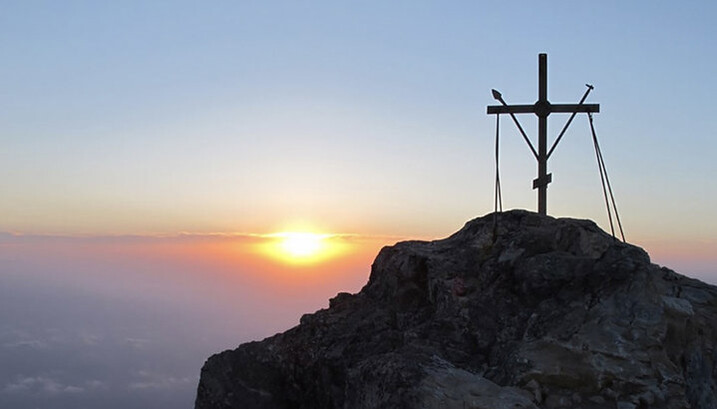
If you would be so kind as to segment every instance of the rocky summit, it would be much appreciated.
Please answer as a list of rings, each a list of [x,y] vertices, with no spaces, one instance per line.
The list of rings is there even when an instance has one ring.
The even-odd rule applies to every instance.
[[[462,230],[445,239],[430,242],[410,241],[383,248],[373,264],[369,281],[358,294],[341,293],[330,300],[330,307],[302,317],[299,325],[283,333],[211,356],[202,369],[196,401],[196,409],[383,408],[515,409],[522,408],[680,408],[717,409],[717,288],[651,263],[646,251],[614,239],[590,221],[548,217],[525,211],[513,211],[492,215],[469,221]]]

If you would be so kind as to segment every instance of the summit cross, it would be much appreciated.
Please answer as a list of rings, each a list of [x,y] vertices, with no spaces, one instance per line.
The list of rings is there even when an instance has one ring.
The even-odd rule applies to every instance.
[[[574,117],[578,113],[599,113],[599,104],[582,104],[593,87],[589,85],[585,94],[578,104],[552,104],[548,101],[547,92],[547,54],[541,52],[539,56],[539,64],[538,101],[531,105],[508,105],[503,99],[501,94],[493,88],[492,92],[494,98],[503,105],[487,106],[487,114],[509,114],[520,130],[529,146],[538,163],[538,177],[533,180],[533,189],[538,189],[538,212],[543,215],[547,214],[547,186],[552,180],[552,174],[547,173],[547,161]],[[552,113],[573,113],[549,151],[547,144],[547,118]],[[538,148],[537,152],[523,131],[514,114],[522,114],[524,113],[534,113],[538,118]]]

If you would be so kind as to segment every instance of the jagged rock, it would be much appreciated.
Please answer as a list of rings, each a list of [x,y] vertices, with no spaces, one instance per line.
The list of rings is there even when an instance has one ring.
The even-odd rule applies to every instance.
[[[524,211],[502,212],[494,235],[493,214],[474,220],[446,239],[431,242],[407,241],[382,249],[374,262],[368,284],[356,295],[341,293],[330,301],[330,308],[303,316],[300,325],[286,332],[212,356],[203,367],[196,402],[196,409],[245,408],[285,409],[292,408],[486,408],[676,408],[717,409],[717,288],[653,264],[643,249],[617,241],[589,221],[551,218]]]

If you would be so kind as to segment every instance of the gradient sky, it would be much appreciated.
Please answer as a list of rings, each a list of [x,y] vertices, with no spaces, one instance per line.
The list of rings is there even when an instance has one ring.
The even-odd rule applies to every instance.
[[[494,87],[512,104],[527,104],[537,100],[537,54],[548,52],[549,98],[553,103],[578,103],[587,82],[596,86],[587,102],[602,104],[594,120],[628,240],[647,249],[655,261],[712,283],[717,283],[717,174],[714,100],[717,95],[717,2],[604,1],[598,2],[256,1],[3,1],[0,14],[0,262],[1,298],[0,355],[15,363],[0,374],[0,403],[18,408],[63,401],[63,407],[78,407],[80,391],[93,395],[81,402],[106,402],[110,393],[117,407],[189,406],[201,362],[212,352],[289,327],[304,313],[327,305],[327,298],[339,291],[357,291],[367,278],[370,262],[380,246],[404,238],[435,238],[450,235],[469,220],[492,211],[494,118],[485,114]],[[589,218],[608,228],[586,117],[578,116],[551,159],[548,212],[555,216]],[[305,229],[341,235],[354,249],[344,257],[313,267],[280,265],[244,251],[246,243],[274,232]],[[535,160],[508,119],[504,117],[501,150],[504,207],[535,209]],[[552,114],[548,132],[553,139],[568,116]],[[91,361],[111,353],[134,356],[136,360]],[[537,120],[522,115],[522,125],[534,138]],[[51,363],[27,364],[41,350]],[[61,358],[87,363],[73,372]],[[152,306],[152,314],[136,313],[140,306]],[[172,339],[183,340],[168,351],[164,345]],[[166,316],[188,318],[174,324]]]
[[[549,96],[553,102],[577,103],[587,81],[597,87],[588,101],[602,103],[596,125],[628,234],[633,238],[667,237],[715,239],[714,209],[717,205],[713,97],[717,94],[716,5],[711,2],[559,2],[543,7],[534,2],[252,2],[4,2],[0,20],[0,193],[0,230],[25,233],[84,234],[127,234],[193,232],[270,232],[301,221],[333,231],[438,236],[448,234],[470,219],[492,210],[493,119],[485,114],[492,87],[500,90],[509,103],[532,103],[537,97],[537,53],[549,53]],[[555,215],[604,219],[597,172],[585,117],[578,117],[549,165],[555,179],[549,190],[549,211]],[[503,169],[505,203],[507,207],[535,208],[535,165],[527,148],[505,120]],[[554,136],[567,118],[554,114],[549,129]],[[522,121],[532,136],[535,132],[535,119],[527,116]]]

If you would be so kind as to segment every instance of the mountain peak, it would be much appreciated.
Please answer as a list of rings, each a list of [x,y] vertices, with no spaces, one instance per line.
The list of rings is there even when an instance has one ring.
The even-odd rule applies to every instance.
[[[372,265],[370,280],[358,294],[341,293],[330,301],[330,307],[302,317],[300,325],[281,334],[212,356],[203,367],[195,408],[569,408],[714,408],[717,404],[717,332],[717,288],[650,263],[647,253],[635,246],[618,241],[590,221],[546,216],[526,211],[516,210],[474,219],[448,238],[429,242],[409,241],[383,248]]]

